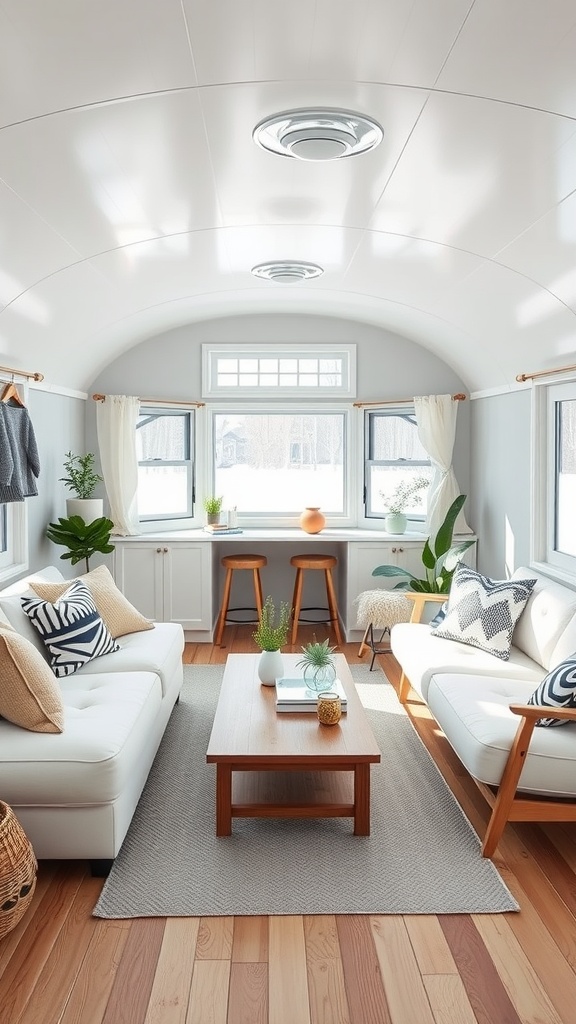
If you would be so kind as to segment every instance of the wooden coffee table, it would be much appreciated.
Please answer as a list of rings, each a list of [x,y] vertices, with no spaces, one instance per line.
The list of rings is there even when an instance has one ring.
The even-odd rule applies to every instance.
[[[370,764],[380,763],[381,755],[343,655],[337,655],[337,671],[348,697],[348,710],[337,726],[320,726],[315,713],[277,713],[275,707],[275,688],[261,685],[257,673],[259,654],[231,654],[227,658],[220,696],[206,757],[207,762],[216,764],[216,835],[231,835],[233,817],[354,817],[354,835],[370,834]],[[295,667],[300,655],[283,655],[285,675],[301,675]]]

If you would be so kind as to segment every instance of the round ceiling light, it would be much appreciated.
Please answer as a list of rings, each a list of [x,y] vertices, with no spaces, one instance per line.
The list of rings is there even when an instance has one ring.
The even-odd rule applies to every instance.
[[[324,161],[338,159],[368,151],[376,147],[383,138],[383,130],[377,122],[365,116],[351,111],[328,108],[308,109],[304,108],[280,113],[263,120],[254,129],[253,136],[256,143],[266,150],[285,156],[312,161]]]
[[[323,268],[313,263],[297,261],[282,261],[278,260],[253,266],[251,272],[254,276],[279,283],[293,283],[317,277],[323,273]]]

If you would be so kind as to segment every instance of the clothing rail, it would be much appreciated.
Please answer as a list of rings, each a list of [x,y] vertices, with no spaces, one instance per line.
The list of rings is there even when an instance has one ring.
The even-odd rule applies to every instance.
[[[415,398],[408,398],[404,399],[388,400],[376,402],[354,402],[352,406],[359,408],[374,406],[379,407],[385,405],[392,405],[413,404]],[[452,396],[454,401],[462,401],[466,400],[466,395],[462,393],[457,393]]]
[[[10,367],[0,366],[0,373],[7,373],[31,379],[37,382],[44,380],[44,374],[37,372],[30,372],[19,369],[12,368]]]
[[[566,366],[553,368],[524,374],[520,374],[516,376],[516,381],[521,382],[526,382],[526,381],[544,376],[550,376],[559,373],[568,372],[576,370],[576,364]]]
[[[184,401],[153,398],[140,398],[139,401],[146,404],[150,404],[162,406],[166,405],[189,406],[197,408],[203,407],[206,403],[195,401]],[[94,393],[92,396],[93,400],[104,402],[106,398],[106,395],[98,393]]]

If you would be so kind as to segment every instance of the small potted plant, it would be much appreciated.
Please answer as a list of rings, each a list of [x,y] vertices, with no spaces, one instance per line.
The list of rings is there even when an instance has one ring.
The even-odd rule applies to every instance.
[[[335,648],[329,646],[328,638],[321,642],[317,642],[315,637],[314,641],[302,647],[303,656],[297,664],[297,668],[302,668],[305,683],[309,688],[318,692],[330,689],[336,677],[336,670],[333,657]]]
[[[77,497],[66,499],[67,516],[81,516],[87,523],[103,516],[103,498],[94,498],[93,495],[97,485],[104,480],[94,469],[95,453],[88,453],[81,455],[76,455],[69,451],[65,456],[63,466],[66,476],[60,479]]]
[[[204,500],[204,507],[207,517],[207,521],[208,525],[212,524],[214,525],[219,523],[220,515],[223,502],[223,497],[208,496]]]
[[[253,634],[253,639],[260,648],[262,652],[258,668],[258,674],[261,682],[267,685],[274,685],[277,678],[283,674],[283,662],[280,652],[281,647],[286,643],[290,626],[291,616],[291,609],[289,604],[281,602],[277,612],[272,597],[267,595],[264,603],[257,627]]]
[[[100,517],[88,523],[80,516],[72,516],[68,518],[59,518],[57,523],[50,523],[46,531],[47,538],[56,544],[67,547],[69,551],[61,555],[61,559],[70,560],[73,566],[81,560],[85,561],[86,572],[89,572],[89,558],[96,553],[108,554],[112,552],[115,546],[110,543],[110,536],[114,523],[106,517]]]
[[[387,512],[385,522],[386,529],[389,533],[402,534],[406,531],[407,521],[406,510],[421,491],[429,486],[430,480],[424,476],[419,476],[410,481],[400,481],[393,492],[389,496],[380,491]]]

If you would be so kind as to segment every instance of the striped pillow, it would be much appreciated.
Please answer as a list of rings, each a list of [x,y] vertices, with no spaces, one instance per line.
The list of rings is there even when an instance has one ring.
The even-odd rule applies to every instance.
[[[100,656],[120,649],[99,615],[89,590],[80,580],[72,583],[62,596],[53,603],[38,598],[22,597],[22,607],[44,642],[52,670],[58,678],[73,674],[86,663]]]
[[[531,696],[527,703],[531,705],[541,705],[559,708],[576,708],[576,653],[550,671]],[[536,726],[553,727],[571,724],[568,720],[561,720],[550,718],[541,718],[536,721]]]

